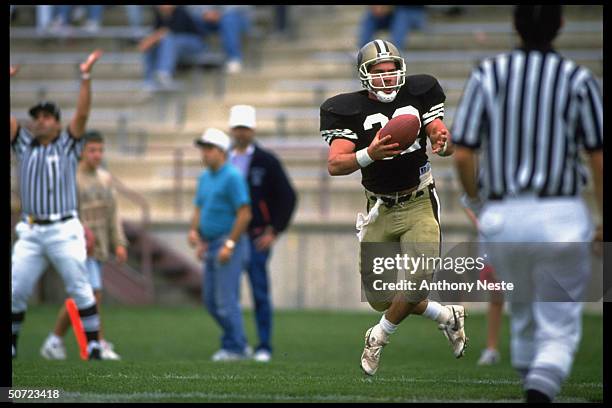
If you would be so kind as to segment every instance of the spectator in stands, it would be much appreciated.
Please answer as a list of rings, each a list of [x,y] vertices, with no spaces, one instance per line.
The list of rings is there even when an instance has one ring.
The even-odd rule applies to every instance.
[[[448,6],[444,12],[445,15],[449,17],[457,17],[462,15],[466,12],[465,7],[466,6]]]
[[[282,34],[287,33],[288,29],[288,23],[289,5],[275,5],[274,8],[274,28],[277,33]]]
[[[108,260],[109,252],[113,252],[119,263],[125,263],[127,259],[127,241],[120,221],[114,189],[112,185],[112,175],[100,166],[103,158],[104,148],[104,139],[98,131],[87,131],[84,136],[84,145],[76,176],[78,196],[78,214],[86,232],[87,254],[86,262],[88,278],[94,292],[99,314],[101,315],[102,295],[102,264]],[[66,359],[66,352],[63,339],[70,325],[70,319],[67,310],[63,305],[58,316],[54,330],[46,339],[40,351],[42,356],[47,359],[60,360]],[[100,322],[99,336],[101,348],[101,358],[105,360],[119,360],[120,356],[113,350],[113,345],[105,340],[102,323]]]
[[[369,6],[364,16],[360,27],[359,36],[359,48],[372,40],[377,31],[382,30],[390,30],[391,42],[396,45],[400,52],[405,52],[408,41],[409,32],[413,29],[422,29],[426,21],[426,13],[423,5],[407,6],[394,6],[379,5],[375,6]]]
[[[139,30],[143,25],[142,6],[138,5],[125,5],[126,14],[127,16],[130,27],[135,30]]]
[[[197,248],[198,256],[205,259],[205,266],[203,280],[203,301],[210,313],[222,329],[221,348],[212,357],[212,361],[231,361],[249,358],[251,353],[245,336],[239,298],[241,274],[248,260],[248,240],[245,234],[251,218],[250,199],[246,182],[238,170],[227,160],[231,142],[229,136],[220,130],[210,128],[194,142],[201,148],[202,158],[208,168],[199,176],[194,202],[195,206],[188,237],[189,243]]]
[[[296,194],[278,158],[272,153],[262,148],[254,141],[256,124],[256,112],[254,107],[247,105],[236,105],[231,108],[229,124],[234,141],[234,148],[230,154],[230,160],[241,172],[247,181],[250,191],[252,219],[248,229],[250,252],[250,261],[247,269],[255,307],[255,314],[259,343],[255,349],[254,360],[262,362],[270,362],[272,351],[271,341],[272,323],[272,309],[268,279],[267,264],[272,248],[278,237],[288,226],[296,204]]]
[[[79,6],[67,5],[58,5],[53,7],[56,12],[56,17],[52,27],[53,30],[62,30],[68,27],[71,23],[73,14],[80,14]],[[83,26],[84,30],[94,33],[99,31],[103,17],[104,9],[104,5],[88,5],[80,7],[86,7],[87,13],[87,18]],[[78,21],[80,18],[76,18]]]
[[[203,36],[208,36],[212,33],[219,32],[220,34],[223,48],[227,56],[227,62],[226,67],[228,73],[237,73],[241,71],[243,64],[242,41],[242,35],[250,30],[251,20],[251,6],[239,5],[221,6],[206,5],[202,6],[191,6],[190,10]]]
[[[145,89],[151,91],[158,90],[160,86],[167,89],[175,88],[174,75],[176,67],[180,58],[205,51],[206,47],[202,40],[201,35],[194,21],[184,7],[171,5],[159,5],[154,7],[154,31],[142,40],[139,45],[139,50],[145,54],[144,59]]]
[[[37,31],[41,33],[49,29],[53,20],[54,6],[50,5],[36,5],[36,25]]]
[[[272,18],[272,26],[271,37],[276,38],[282,41],[292,40],[296,40],[296,30],[293,23],[293,19],[292,15],[294,6],[288,5],[276,5],[272,6],[269,6],[269,12]]]

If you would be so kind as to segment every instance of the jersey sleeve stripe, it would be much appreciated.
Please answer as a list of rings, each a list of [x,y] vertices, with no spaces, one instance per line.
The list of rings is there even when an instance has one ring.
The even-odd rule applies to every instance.
[[[438,118],[443,119],[444,117],[444,115],[442,111],[440,114],[427,119],[423,121],[422,127],[427,125],[433,121]]]
[[[431,107],[429,111],[430,111],[430,112],[438,109],[439,108],[444,106],[444,103],[441,103],[437,105]]]
[[[444,108],[441,108],[435,111],[426,113],[422,115],[423,119],[426,119],[433,116],[435,117],[436,116],[439,114],[444,112]]]
[[[334,129],[330,130],[325,130],[321,131],[321,135],[325,141],[329,144],[335,139],[340,138],[351,140],[357,140],[358,136],[350,129]]]

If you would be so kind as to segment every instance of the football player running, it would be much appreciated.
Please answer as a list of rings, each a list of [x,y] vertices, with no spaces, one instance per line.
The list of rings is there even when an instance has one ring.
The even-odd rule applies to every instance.
[[[362,46],[357,57],[357,67],[360,80],[365,90],[337,95],[325,101],[320,108],[320,134],[330,146],[328,158],[328,171],[333,176],[348,175],[360,169],[367,199],[367,215],[358,214],[357,226],[362,256],[366,243],[391,243],[400,247],[403,254],[416,257],[439,257],[441,236],[440,223],[440,206],[426,150],[427,138],[431,140],[432,152],[441,156],[450,156],[453,152],[448,130],[443,122],[445,94],[435,77],[427,75],[406,75],[406,65],[397,48],[390,42],[377,39]],[[411,314],[423,315],[435,321],[450,342],[456,359],[463,355],[467,342],[464,330],[464,307],[457,305],[443,305],[427,299],[428,290],[414,290],[388,293],[381,297],[366,288],[366,297],[372,308],[383,313],[380,322],[367,330],[365,336],[365,346],[361,359],[361,367],[366,374],[374,375],[378,368],[382,349],[402,321]],[[397,143],[390,143],[391,135],[381,135],[380,131],[390,119],[402,114],[414,114],[422,122],[415,143],[402,151]],[[372,267],[360,262],[361,281],[365,285],[374,278]],[[416,282],[432,279],[433,270],[422,268],[409,277]]]

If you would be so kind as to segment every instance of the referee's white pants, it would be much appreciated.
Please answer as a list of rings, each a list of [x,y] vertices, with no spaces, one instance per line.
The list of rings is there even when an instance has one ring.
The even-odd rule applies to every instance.
[[[580,198],[554,198],[538,199],[533,196],[488,202],[479,216],[480,238],[484,243],[489,259],[500,279],[516,282],[521,291],[531,287],[534,302],[510,302],[511,322],[511,353],[512,365],[519,370],[528,372],[526,382],[543,381],[558,392],[559,385],[569,374],[581,335],[582,302],[578,301],[563,302],[541,301],[552,284],[559,285],[574,299],[579,299],[588,284],[591,268],[588,243],[592,238],[593,228],[587,207]],[[544,252],[540,243],[551,242]],[[555,378],[555,386],[550,382],[550,378]],[[514,245],[501,243],[524,243]],[[562,243],[586,243],[582,244],[566,244]]]
[[[18,313],[26,310],[28,300],[36,284],[47,267],[50,260],[56,271],[62,276],[67,294],[74,299],[79,310],[88,308],[96,304],[92,288],[87,279],[86,261],[86,247],[83,226],[77,218],[48,225],[31,225],[22,221],[17,224],[16,229],[18,239],[13,248],[12,261],[12,313]]]

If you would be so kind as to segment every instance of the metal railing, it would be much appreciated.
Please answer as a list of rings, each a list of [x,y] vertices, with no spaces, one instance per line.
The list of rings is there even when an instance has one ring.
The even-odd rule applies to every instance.
[[[151,217],[151,212],[149,203],[142,195],[127,187],[116,177],[112,175],[112,182],[118,193],[123,196],[136,205],[141,209],[141,223],[142,227],[140,231],[139,243],[141,248],[140,259],[140,263],[141,269],[140,273],[132,269],[122,269],[121,272],[129,275],[129,278],[143,288],[146,294],[146,298],[151,302],[154,298],[154,290],[152,268],[152,248],[147,235],[149,229]]]
[[[308,176],[318,179],[319,202],[319,215],[323,218],[328,218],[330,214],[330,204],[331,188],[330,177],[327,170],[327,163],[328,147],[322,143],[312,144],[306,144],[302,142],[278,141],[280,142],[266,143],[264,147],[278,154],[281,158],[286,153],[292,151],[300,151],[301,154],[317,157],[319,165],[314,170],[307,173]],[[147,147],[147,153],[161,154],[168,153],[172,159],[172,165],[170,173],[168,176],[172,181],[172,185],[171,189],[173,193],[173,213],[176,219],[181,219],[184,214],[184,205],[185,177],[190,173],[186,170],[189,165],[186,151],[192,151],[194,147],[178,147],[174,145],[162,144],[149,144]]]

